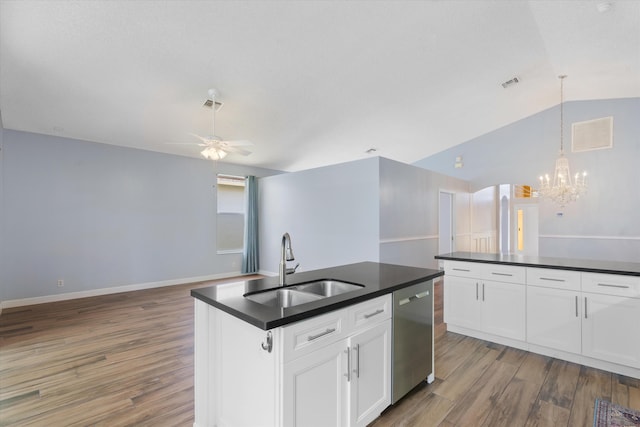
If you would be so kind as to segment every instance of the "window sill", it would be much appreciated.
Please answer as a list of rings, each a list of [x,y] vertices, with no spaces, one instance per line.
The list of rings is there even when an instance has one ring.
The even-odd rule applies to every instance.
[[[243,249],[235,249],[231,250],[218,250],[216,253],[219,255],[232,254],[241,254],[243,253]]]

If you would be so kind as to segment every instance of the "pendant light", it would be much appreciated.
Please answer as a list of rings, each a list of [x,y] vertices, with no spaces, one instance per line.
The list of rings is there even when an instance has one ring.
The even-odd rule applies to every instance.
[[[560,75],[560,147],[559,156],[555,163],[555,170],[552,182],[548,174],[539,177],[540,183],[538,194],[541,197],[549,199],[563,208],[569,203],[578,199],[578,197],[586,192],[586,172],[577,173],[572,177],[570,170],[568,159],[564,156],[563,131],[564,122],[563,119],[563,82],[567,75]]]

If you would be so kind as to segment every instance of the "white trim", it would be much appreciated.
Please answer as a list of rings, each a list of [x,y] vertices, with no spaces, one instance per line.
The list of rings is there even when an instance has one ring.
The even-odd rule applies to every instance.
[[[424,236],[418,236],[402,238],[398,238],[380,239],[379,243],[381,244],[392,243],[409,241],[424,240],[434,239],[438,239],[440,237],[437,235],[428,235]]]
[[[608,236],[586,235],[539,235],[539,238],[544,238],[567,239],[585,239],[606,240],[640,240],[640,236]]]
[[[243,274],[239,272],[224,273],[202,276],[169,280],[126,285],[82,291],[72,292],[61,294],[49,295],[11,300],[1,302],[0,310],[4,308],[9,308],[68,300],[89,297],[141,290],[169,286],[213,280],[242,276]]]
[[[238,254],[243,254],[244,250],[241,248],[239,249],[235,249],[221,250],[217,250],[216,254],[219,255]]]

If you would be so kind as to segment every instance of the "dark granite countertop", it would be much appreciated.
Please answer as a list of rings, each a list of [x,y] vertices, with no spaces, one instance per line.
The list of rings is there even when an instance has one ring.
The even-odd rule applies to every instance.
[[[636,276],[640,276],[640,263],[579,259],[527,256],[508,254],[498,254],[467,252],[454,252],[449,254],[435,255],[436,259],[473,262],[514,265],[529,267],[570,270],[588,272],[625,275]]]
[[[264,330],[270,329],[322,314],[383,295],[414,284],[442,276],[445,272],[437,270],[371,262],[363,262],[348,265],[293,274],[286,277],[287,286],[325,279],[329,279],[363,285],[362,289],[287,308],[270,307],[245,299],[244,294],[278,287],[278,277],[270,277],[254,280],[217,285],[205,288],[193,289],[190,294],[196,298]]]

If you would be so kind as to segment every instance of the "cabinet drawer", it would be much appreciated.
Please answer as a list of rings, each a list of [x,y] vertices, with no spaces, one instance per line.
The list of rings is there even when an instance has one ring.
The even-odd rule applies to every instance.
[[[283,344],[284,348],[283,355],[285,362],[292,360],[306,354],[308,354],[345,337],[348,333],[347,320],[347,309],[342,309],[289,325],[283,327]]]
[[[525,267],[504,265],[500,264],[486,264],[483,276],[482,277],[486,280],[505,282],[523,284],[526,282],[526,271]]]
[[[640,298],[640,277],[634,276],[606,274],[592,273],[582,273],[582,291],[587,292],[619,296],[623,296],[635,298]]]
[[[478,278],[482,277],[483,265],[482,263],[463,262],[457,261],[450,261],[446,260],[444,264],[445,271],[445,275],[453,276],[474,278]]]
[[[538,286],[557,289],[580,291],[581,287],[581,273],[577,271],[538,268],[526,268],[526,281],[528,285]]]
[[[348,313],[349,329],[354,330],[363,326],[376,323],[391,318],[392,310],[392,294],[387,294],[368,301],[357,304],[347,309]]]

